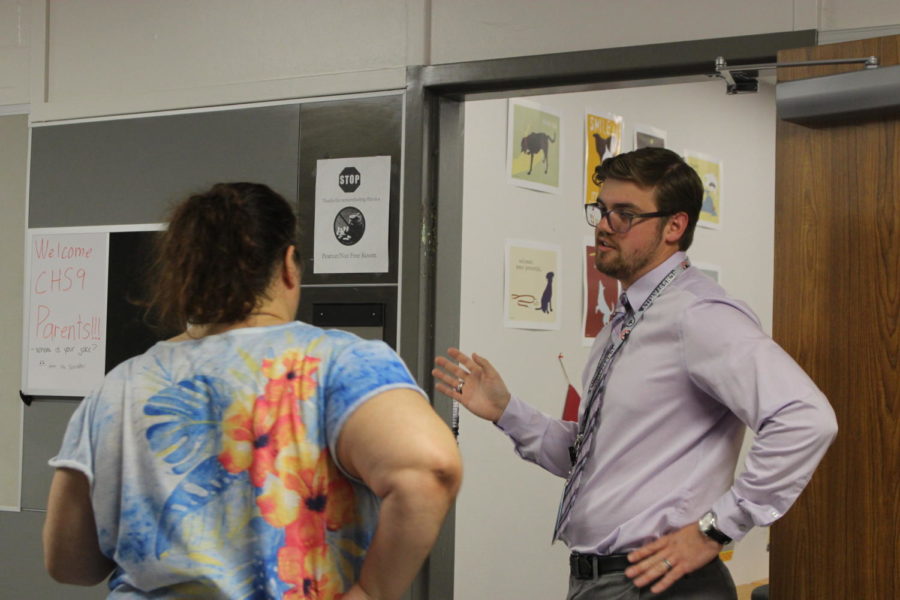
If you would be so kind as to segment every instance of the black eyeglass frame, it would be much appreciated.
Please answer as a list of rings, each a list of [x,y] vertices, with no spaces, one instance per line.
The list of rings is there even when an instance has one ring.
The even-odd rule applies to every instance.
[[[600,202],[585,204],[585,218],[589,226],[596,228],[603,219],[606,218],[610,228],[614,233],[625,234],[633,227],[635,218],[642,218],[667,217],[676,214],[680,211],[660,211],[641,213],[634,213],[625,209],[614,208],[609,210]],[[616,213],[625,224],[624,228],[617,228],[610,217],[610,213]],[[591,223],[591,216],[592,209],[600,210],[600,218],[595,223]]]

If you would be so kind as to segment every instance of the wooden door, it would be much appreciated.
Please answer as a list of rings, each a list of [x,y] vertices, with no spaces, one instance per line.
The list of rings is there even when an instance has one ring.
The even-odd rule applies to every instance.
[[[774,337],[809,373],[832,402],[839,424],[838,436],[809,485],[792,510],[773,526],[771,541],[770,589],[773,600],[886,600],[900,597],[900,157],[900,118],[806,126],[780,121],[777,125],[776,182]],[[780,52],[778,62],[877,55],[884,66],[899,64],[900,36],[895,36]],[[779,82],[863,68],[858,65],[779,69]]]

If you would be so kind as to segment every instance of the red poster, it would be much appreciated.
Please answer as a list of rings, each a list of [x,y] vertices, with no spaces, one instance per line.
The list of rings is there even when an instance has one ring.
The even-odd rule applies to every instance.
[[[583,322],[584,339],[586,344],[590,344],[603,328],[610,320],[619,295],[619,285],[618,281],[597,271],[595,267],[595,247],[593,242],[586,242],[584,248],[585,255],[584,266],[584,287],[585,295],[584,302],[585,312]]]

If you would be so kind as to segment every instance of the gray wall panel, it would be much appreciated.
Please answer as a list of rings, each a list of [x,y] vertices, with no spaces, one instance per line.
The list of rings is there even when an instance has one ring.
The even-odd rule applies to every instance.
[[[108,589],[105,582],[93,587],[83,587],[59,584],[51,579],[44,569],[41,536],[41,531],[44,520],[44,513],[28,511],[17,513],[0,511],[0,594],[0,598],[11,600],[99,600],[107,597]]]
[[[23,427],[23,443],[22,488],[21,505],[23,509],[46,510],[50,482],[54,470],[47,465],[47,461],[56,455],[60,447],[65,429],[72,414],[79,405],[79,400],[37,400],[24,410]]]
[[[397,255],[399,231],[402,112],[403,100],[401,94],[301,104],[301,143],[299,157],[300,176],[298,180],[299,214],[301,225],[301,255],[303,259],[303,284],[396,283],[398,278]],[[391,156],[390,190],[389,271],[385,273],[314,273],[313,252],[314,243],[313,230],[315,210],[315,188],[317,161],[321,159],[346,158],[365,156]]]
[[[85,123],[68,124],[33,128],[28,227],[111,225],[160,222],[168,205],[188,193],[201,190],[218,181],[257,181],[267,184],[292,202],[296,201],[299,105],[287,105]]]
[[[0,116],[0,213],[2,217],[2,234],[0,238],[0,272],[3,276],[3,285],[0,289],[0,330],[5,332],[0,341],[0,354],[4,359],[0,364],[0,431],[0,481],[0,506],[13,507],[19,505],[20,492],[19,488],[20,464],[18,460],[21,442],[20,412],[23,408],[17,394],[21,384],[22,344],[22,324],[24,267],[26,172],[28,145],[28,115],[23,115]]]

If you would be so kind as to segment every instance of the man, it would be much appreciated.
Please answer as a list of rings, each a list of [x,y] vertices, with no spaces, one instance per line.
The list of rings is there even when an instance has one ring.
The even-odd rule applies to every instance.
[[[718,556],[725,543],[742,538],[752,526],[769,526],[792,505],[835,436],[837,423],[827,400],[797,364],[762,331],[754,312],[690,265],[685,252],[691,244],[704,193],[699,177],[677,154],[662,148],[645,148],[604,160],[595,177],[602,184],[597,203],[586,206],[587,221],[595,227],[596,269],[619,280],[624,291],[612,321],[596,339],[583,375],[584,392],[578,425],[548,417],[510,394],[500,375],[485,358],[450,348],[449,357],[436,358],[437,389],[496,425],[512,438],[518,455],[568,479],[553,534],[571,548],[569,600],[647,598],[647,589],[668,599],[735,599],[734,583]],[[742,475],[733,479],[745,424],[756,433]]]

